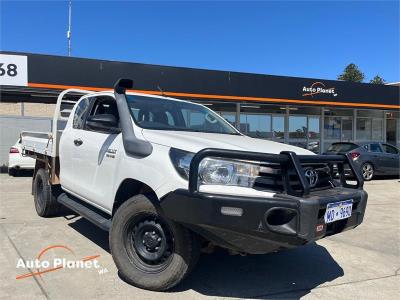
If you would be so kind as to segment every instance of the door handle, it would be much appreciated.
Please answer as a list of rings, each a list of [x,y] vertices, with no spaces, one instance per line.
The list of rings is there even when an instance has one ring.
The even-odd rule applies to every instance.
[[[74,142],[75,146],[79,146],[82,145],[83,141],[79,138],[77,139],[75,139]]]

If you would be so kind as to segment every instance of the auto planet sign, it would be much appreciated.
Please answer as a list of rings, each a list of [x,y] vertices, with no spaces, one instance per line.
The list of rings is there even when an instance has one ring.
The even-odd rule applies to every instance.
[[[321,94],[328,94],[334,96],[332,97],[336,97],[338,95],[337,94],[334,87],[326,87],[326,85],[324,83],[320,82],[314,82],[311,86],[307,87],[308,86],[303,86],[302,92],[303,92],[302,96],[309,96],[313,97],[314,95]]]

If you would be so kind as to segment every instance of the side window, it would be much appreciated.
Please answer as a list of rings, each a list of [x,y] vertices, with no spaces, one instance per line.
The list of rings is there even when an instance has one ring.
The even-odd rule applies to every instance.
[[[90,98],[85,98],[81,100],[76,108],[75,113],[73,119],[73,128],[76,129],[83,129],[84,120],[85,116],[90,104]]]
[[[89,116],[101,115],[104,114],[109,115],[113,115],[119,123],[119,115],[117,105],[115,99],[111,97],[105,96],[101,96],[99,97],[94,98],[94,103],[91,109]]]
[[[391,154],[397,154],[399,153],[398,149],[397,149],[394,147],[386,144],[382,144],[382,146],[385,152]]]
[[[375,152],[373,153],[382,152],[382,150],[379,144],[373,143],[374,144],[370,144],[370,152]]]

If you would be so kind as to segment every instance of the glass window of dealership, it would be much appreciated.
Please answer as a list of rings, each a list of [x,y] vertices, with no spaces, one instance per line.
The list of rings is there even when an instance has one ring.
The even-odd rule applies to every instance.
[[[274,105],[253,103],[209,102],[207,105],[222,116],[243,133],[252,137],[260,138],[282,142],[302,147],[317,153],[323,153],[333,142],[385,142],[399,146],[400,142],[400,118],[398,110],[363,109],[314,106]]]

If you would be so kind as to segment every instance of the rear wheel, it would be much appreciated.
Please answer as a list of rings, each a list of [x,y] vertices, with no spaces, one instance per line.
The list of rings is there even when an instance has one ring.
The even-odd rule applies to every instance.
[[[374,173],[374,168],[372,164],[370,163],[364,163],[362,166],[362,174],[363,178],[365,181],[369,181],[373,179]]]
[[[39,216],[44,217],[48,217],[56,215],[60,210],[61,205],[57,202],[56,198],[58,193],[58,188],[55,186],[51,186],[48,173],[45,169],[39,169],[36,174],[34,181],[33,191],[34,197],[35,208]]]
[[[110,234],[110,245],[112,256],[121,275],[127,282],[144,289],[162,291],[169,289],[181,282],[190,271],[196,263],[200,253],[199,243],[196,236],[184,227],[165,218],[145,195],[137,195],[126,201],[117,211],[113,218]]]

